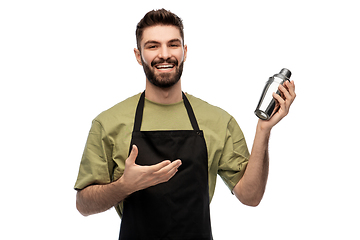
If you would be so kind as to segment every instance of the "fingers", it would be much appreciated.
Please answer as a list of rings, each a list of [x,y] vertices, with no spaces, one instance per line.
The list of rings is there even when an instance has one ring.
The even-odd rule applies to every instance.
[[[289,109],[296,96],[295,91],[295,86],[294,81],[288,82],[289,81],[285,81],[283,86],[281,85],[279,85],[279,91],[281,92],[281,96],[275,93],[273,93],[273,96],[276,100],[280,107],[280,109],[278,112],[280,118],[281,116],[281,118],[287,115],[289,111]]]
[[[157,174],[162,175],[160,174],[165,174],[174,170],[174,169],[177,170],[181,165],[182,164],[181,160],[176,160],[156,171]],[[167,160],[165,161],[163,162],[171,162]]]
[[[129,156],[126,161],[129,164],[135,164],[135,161],[138,155],[138,149],[136,145],[134,145],[133,144],[132,149]]]
[[[148,169],[148,173],[150,177],[152,180],[149,181],[149,184],[154,185],[161,183],[166,182],[169,180],[177,173],[178,169],[182,163],[181,160],[177,160],[172,162],[168,160],[166,160],[154,165],[150,166],[146,166]]]
[[[296,96],[295,91],[295,84],[293,80],[290,82],[291,86],[289,89],[290,93],[292,96]]]
[[[295,91],[295,85],[294,81],[289,82],[285,80],[284,85],[285,86],[279,85],[279,90],[281,94],[281,97],[279,94],[273,93],[273,97],[276,101],[276,110],[278,106],[280,107],[277,111],[271,118],[271,119],[267,121],[259,120],[261,124],[263,129],[270,129],[274,126],[283,118],[289,113],[290,106],[291,106],[296,96]]]
[[[284,81],[284,86],[280,85],[279,86],[279,91],[280,91],[283,98],[287,106],[288,109],[294,100],[296,96],[295,91],[295,86],[293,81],[291,82],[286,81],[285,83]],[[283,103],[281,102],[283,101],[279,101],[279,104]]]
[[[182,164],[181,160],[177,160],[172,162],[171,163],[155,172],[154,173],[155,176],[158,181],[158,183],[166,182],[170,179],[177,173],[178,169],[181,165]],[[167,162],[169,161],[165,161],[163,162]]]
[[[150,167],[152,172],[156,172],[167,166],[171,164],[171,161],[167,160],[165,160],[157,164],[150,166],[149,165],[149,169]]]
[[[283,107],[284,109],[285,101],[282,97],[275,93],[273,93],[273,98],[275,98],[282,109]]]
[[[165,160],[157,164],[149,166],[146,166],[150,169],[147,169],[151,172],[157,172],[161,170],[166,171],[168,171],[174,168],[178,168],[181,164],[181,160],[176,160],[172,162],[169,160]],[[126,161],[127,164],[136,164],[135,162],[138,155],[138,149],[136,145],[133,145],[129,156]]]
[[[282,94],[284,100],[289,99],[291,98],[290,93],[289,93],[285,84],[285,82],[283,87],[283,85],[279,85],[279,89],[281,93],[281,96]]]
[[[289,81],[285,81],[284,84],[284,86],[279,85],[279,90],[283,93],[286,98],[286,99],[291,100],[291,103],[295,98],[296,97],[295,90],[295,86],[294,81],[288,82]]]
[[[125,167],[123,175],[120,179],[129,186],[130,192],[134,192],[143,189],[156,185],[160,183],[166,182],[174,176],[178,170],[181,164],[181,160],[177,160],[172,162],[168,160],[163,161],[157,164],[149,166],[145,166],[137,165],[135,161],[138,156],[138,149],[136,145],[133,145],[130,153],[128,157],[125,162]]]
[[[172,173],[174,174],[176,173],[178,168],[180,167],[182,163],[181,160],[178,160],[171,162],[168,160],[164,160],[166,161],[161,162],[158,164],[151,166],[151,170],[155,175],[160,176],[165,175],[169,173],[173,176]]]

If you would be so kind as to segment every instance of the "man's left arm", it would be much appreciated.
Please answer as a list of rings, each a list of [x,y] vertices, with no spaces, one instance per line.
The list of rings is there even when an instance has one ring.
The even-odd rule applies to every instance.
[[[257,125],[256,132],[252,149],[248,164],[244,175],[234,188],[233,191],[234,195],[244,204],[250,206],[256,206],[260,203],[265,191],[268,176],[269,166],[268,144],[271,130],[278,122],[288,114],[291,105],[296,97],[294,81],[290,82],[286,81],[283,86],[278,86],[282,96],[274,93],[273,95],[280,107],[277,113],[272,116],[272,118],[267,121],[259,120]]]

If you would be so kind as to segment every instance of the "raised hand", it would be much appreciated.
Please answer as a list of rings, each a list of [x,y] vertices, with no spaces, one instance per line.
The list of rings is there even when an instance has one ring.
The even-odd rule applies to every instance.
[[[138,149],[136,145],[133,145],[132,150],[129,156],[125,162],[125,168],[123,176],[120,178],[124,185],[130,193],[150,187],[161,183],[166,182],[174,176],[178,170],[178,169],[181,164],[181,160],[176,160],[172,162],[169,160],[165,160],[155,165],[148,166],[144,166],[138,165],[135,162],[138,155]]]
[[[281,96],[275,93],[273,93],[273,97],[277,100],[277,104],[280,108],[279,109],[270,119],[266,121],[262,120],[259,120],[259,124],[262,129],[267,129],[269,130],[278,123],[281,119],[285,117],[289,112],[290,107],[294,100],[296,96],[295,91],[295,86],[294,81],[289,82],[285,80],[284,85],[285,86],[279,85],[279,91],[281,92]]]

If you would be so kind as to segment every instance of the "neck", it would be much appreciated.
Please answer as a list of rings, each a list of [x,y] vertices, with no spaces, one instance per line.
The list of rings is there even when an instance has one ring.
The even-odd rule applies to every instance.
[[[146,86],[145,97],[151,101],[162,104],[171,104],[179,102],[182,100],[181,80],[180,80],[173,86],[169,88],[160,88],[156,86],[155,86],[147,80],[146,82]]]

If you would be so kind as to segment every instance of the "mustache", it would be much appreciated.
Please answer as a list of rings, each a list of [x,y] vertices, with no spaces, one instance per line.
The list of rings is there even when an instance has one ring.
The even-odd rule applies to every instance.
[[[175,58],[171,58],[165,59],[161,58],[159,59],[154,60],[151,62],[151,66],[153,67],[157,64],[169,63],[170,64],[175,64],[175,66],[178,66],[178,60]]]

